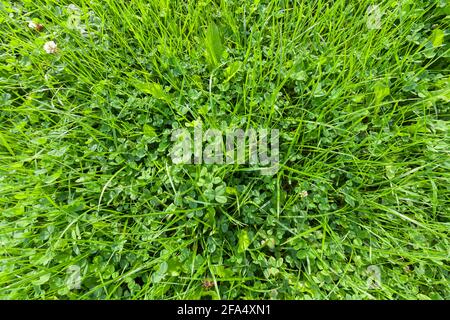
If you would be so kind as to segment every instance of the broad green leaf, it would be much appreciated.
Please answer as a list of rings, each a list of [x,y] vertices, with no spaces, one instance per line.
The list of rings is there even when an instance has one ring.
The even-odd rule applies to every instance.
[[[216,67],[220,61],[221,58],[224,51],[224,47],[222,41],[221,35],[219,29],[217,25],[212,22],[208,27],[206,33],[205,41],[206,53],[206,58],[209,65],[212,69]]]
[[[384,98],[390,94],[390,91],[389,86],[381,82],[379,82],[375,84],[374,88],[375,100],[377,104],[381,102]]]
[[[143,128],[143,132],[145,136],[152,137],[156,136],[155,129],[151,126],[147,124],[144,124]]]
[[[225,82],[228,82],[231,78],[235,77],[234,76],[239,70],[241,66],[241,62],[240,61],[236,61],[232,63],[225,69],[224,74],[226,79]]]
[[[148,83],[142,82],[136,82],[135,85],[138,89],[145,93],[150,94],[155,98],[161,100],[168,102],[170,102],[170,97],[164,90],[162,86],[158,83],[152,82]]]
[[[48,273],[44,275],[43,275],[38,279],[32,282],[34,286],[35,285],[38,286],[43,284],[47,282],[50,279],[51,275],[52,274]]]
[[[45,184],[50,184],[54,182],[61,176],[62,172],[61,168],[60,170],[59,170],[53,174],[45,178],[43,181]]]
[[[237,194],[237,189],[233,187],[226,187],[226,193],[229,194]]]
[[[242,252],[246,251],[250,244],[250,239],[246,230],[243,230],[239,233],[238,238],[238,252]]]
[[[435,29],[432,34],[431,39],[432,37],[432,43],[433,47],[438,47],[442,45],[444,41],[444,34],[443,30],[439,29]]]

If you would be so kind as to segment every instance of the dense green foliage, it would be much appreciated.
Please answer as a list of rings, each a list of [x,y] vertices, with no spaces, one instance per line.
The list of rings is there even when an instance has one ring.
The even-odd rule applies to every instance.
[[[0,298],[9,299],[270,299],[450,299],[449,283],[450,167],[448,130],[450,109],[449,44],[450,6],[447,1],[401,0],[380,1],[381,29],[368,28],[367,9],[374,1],[205,0],[173,1],[166,0],[90,1],[0,0]],[[280,169],[274,176],[265,176],[245,165],[173,165],[169,155],[172,129],[191,126],[200,120],[208,128],[255,127],[280,129]],[[68,272],[74,265],[80,267],[81,288],[67,286]],[[378,286],[368,286],[372,265],[380,269],[382,279]],[[58,51],[47,53],[43,48],[47,41],[55,41]]]

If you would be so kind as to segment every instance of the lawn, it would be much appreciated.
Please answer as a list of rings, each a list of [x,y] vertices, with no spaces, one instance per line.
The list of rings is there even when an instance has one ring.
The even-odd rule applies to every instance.
[[[449,273],[450,237],[450,88],[449,67],[450,3],[445,0],[350,1],[346,0],[197,0],[78,0],[0,0],[0,299],[450,299]],[[279,162],[276,172],[264,175],[256,163],[174,163],[173,158],[174,130],[191,130],[200,123],[205,130],[258,129],[279,130]]]

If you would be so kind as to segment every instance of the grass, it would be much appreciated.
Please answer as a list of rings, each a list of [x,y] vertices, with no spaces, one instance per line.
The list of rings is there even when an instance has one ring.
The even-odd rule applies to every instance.
[[[199,1],[138,0],[126,1],[0,1],[0,298],[7,299],[449,299],[450,162],[449,157],[449,4],[445,1],[408,0],[379,2],[381,28],[369,29],[366,10],[372,1],[203,0]],[[171,130],[192,125],[198,120],[207,128],[274,128],[280,130],[280,169],[274,176],[264,176],[245,165],[173,165],[169,155]],[[57,53],[45,53],[43,45],[50,40],[58,45]],[[80,273],[80,287],[71,285],[71,272]],[[222,198],[207,197],[220,188]],[[28,26],[31,20],[44,27]]]

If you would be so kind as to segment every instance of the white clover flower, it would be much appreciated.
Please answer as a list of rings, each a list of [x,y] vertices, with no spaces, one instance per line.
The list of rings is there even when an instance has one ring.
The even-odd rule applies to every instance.
[[[52,54],[57,52],[58,48],[57,49],[57,44],[53,41],[49,41],[44,44],[44,49],[47,53]]]
[[[79,7],[74,4],[71,4],[67,6],[67,10],[70,11],[75,12],[73,13],[77,13],[81,11]]]
[[[378,5],[369,5],[366,11],[366,24],[368,29],[372,30],[377,29],[381,29],[381,23],[382,13]]]
[[[35,22],[30,20],[29,22],[28,20],[28,27],[35,30],[36,31],[40,32],[45,27],[42,24],[38,23]]]
[[[79,30],[81,35],[84,37],[87,37],[88,35],[88,33],[84,28],[80,28]]]
[[[305,190],[301,192],[300,195],[303,199],[304,198],[308,196],[308,192]]]

